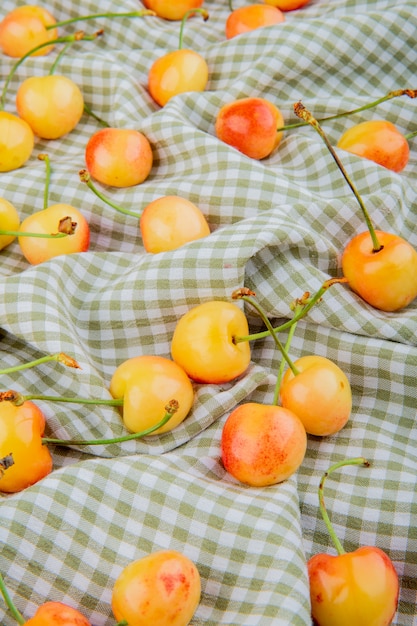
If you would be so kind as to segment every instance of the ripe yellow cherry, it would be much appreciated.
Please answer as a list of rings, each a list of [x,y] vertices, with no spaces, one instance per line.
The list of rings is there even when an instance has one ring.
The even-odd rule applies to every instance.
[[[188,626],[199,604],[201,593],[201,581],[199,573],[194,563],[186,556],[174,550],[161,550],[148,555],[127,565],[114,584],[111,601],[113,613],[118,623],[125,623],[131,626]]]
[[[0,198],[0,224],[2,230],[15,231],[19,229],[20,220],[19,215],[16,209],[10,202],[3,198]],[[12,235],[0,235],[0,250],[1,250],[10,244],[16,237]]]
[[[378,252],[374,250],[370,232],[366,231],[352,238],[345,248],[342,257],[342,264],[343,274],[352,290],[358,294],[370,305],[384,311],[391,312],[402,309],[412,302],[417,296],[417,251],[404,239],[398,235],[381,231],[375,231],[382,248]]]
[[[239,406],[230,414],[226,421],[222,432],[221,447],[222,462],[226,470],[239,481],[252,486],[263,487],[281,482],[289,478],[300,466],[304,458],[307,446],[307,437],[305,429],[300,419],[291,411],[275,405],[265,405],[257,403],[247,403]]]
[[[178,248],[186,243],[200,239],[210,234],[210,228],[202,211],[194,204],[187,199],[176,196],[166,196],[157,199],[148,204],[143,211],[140,220],[140,228],[144,247],[147,252],[157,253]]]
[[[21,231],[31,233],[56,234],[59,230],[60,221],[69,219],[74,226],[74,232],[64,237],[52,239],[46,238],[23,236],[18,237],[20,247],[24,256],[31,264],[36,265],[54,257],[88,250],[90,239],[90,229],[87,221],[80,211],[68,204],[60,203],[48,207],[31,215],[24,219],[20,227]]]
[[[145,7],[154,11],[160,17],[169,20],[181,20],[190,9],[201,7],[204,1],[202,0],[142,0]]]
[[[262,27],[274,25],[285,21],[285,16],[278,8],[271,6],[259,4],[252,4],[240,7],[231,12],[227,19],[225,29],[226,38],[229,39],[247,32],[255,30]]]
[[[346,130],[340,138],[337,144],[339,148],[361,157],[375,162],[382,166],[395,172],[401,172],[406,166],[409,159],[409,145],[407,140],[391,122],[384,120],[370,120],[358,124]]]
[[[84,109],[84,100],[80,89],[74,82],[65,76],[52,74],[43,76],[34,76],[27,79],[19,87],[16,98],[16,106],[19,116],[29,124],[36,135],[45,139],[57,139],[67,134],[76,127],[82,116]]]
[[[123,398],[122,416],[124,424],[129,431],[135,433],[155,426],[162,418],[165,412],[165,408],[172,398],[178,402],[179,408],[165,425],[153,432],[154,435],[170,431],[182,422],[191,410],[194,398],[194,392],[192,384],[184,370],[177,364],[168,358],[150,355],[142,355],[131,358],[119,365],[112,377],[110,385],[110,393],[115,398]]]
[[[317,355],[308,355],[300,358],[294,364],[299,373],[295,376],[291,369],[287,370],[282,380],[280,391],[280,395],[282,406],[294,412],[303,423],[307,433],[318,436],[325,436],[334,434],[343,428],[350,417],[352,405],[352,394],[350,384],[345,374],[335,363],[324,357]]]
[[[0,172],[8,172],[19,168],[26,163],[33,151],[34,145],[34,134],[28,123],[15,115],[8,113],[4,111],[0,111]]]
[[[175,362],[182,366],[189,376],[197,382],[217,384],[230,381],[244,373],[249,365],[250,361],[250,347],[247,341],[235,343],[234,338],[238,336],[246,336],[249,332],[247,320],[243,311],[234,304],[226,301],[208,301],[194,307],[187,312],[178,322],[173,335],[171,346],[171,353]]]
[[[11,57],[20,58],[37,46],[57,38],[57,28],[52,28],[48,29],[45,27],[54,25],[57,21],[47,9],[37,6],[24,5],[16,8],[6,15],[0,23],[0,47],[5,54]],[[53,45],[42,48],[33,54],[33,56],[39,56],[48,54],[52,50]]]
[[[148,86],[150,94],[157,104],[164,106],[170,99],[176,95],[192,91],[199,92],[204,91],[208,83],[209,71],[208,66],[204,58],[199,54],[193,50],[181,49],[169,53],[155,61],[150,70],[148,78]]]

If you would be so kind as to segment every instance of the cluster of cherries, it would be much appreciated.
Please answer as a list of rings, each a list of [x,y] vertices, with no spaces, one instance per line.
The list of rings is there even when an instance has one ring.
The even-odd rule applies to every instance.
[[[306,293],[292,303],[293,318],[274,329],[252,292],[242,287],[230,297],[252,307],[265,323],[266,331],[250,335],[247,318],[242,308],[230,300],[205,302],[190,309],[178,322],[172,337],[171,358],[143,355],[125,361],[115,370],[109,386],[110,399],[105,400],[26,395],[10,390],[0,394],[1,439],[0,444],[0,492],[16,493],[41,480],[52,471],[52,458],[48,445],[102,445],[166,433],[182,423],[194,406],[194,385],[230,383],[248,370],[251,359],[250,342],[271,336],[282,358],[271,404],[243,403],[226,418],[221,437],[221,458],[225,469],[235,480],[260,488],[287,480],[301,465],[307,449],[307,435],[328,436],[342,429],[350,417],[353,397],[349,381],[341,369],[327,358],[309,354],[292,362],[289,352],[296,325],[335,283],[345,283],[365,304],[387,312],[399,311],[417,297],[417,251],[400,236],[375,229],[367,208],[319,123],[299,101],[293,109],[300,121],[285,127],[281,111],[265,98],[242,98],[224,105],[218,112],[215,127],[216,137],[252,159],[265,159],[277,149],[284,131],[309,124],[319,133],[360,205],[367,228],[349,241],[342,254],[342,277],[327,280],[315,294]],[[89,139],[85,151],[85,167],[78,175],[100,199],[123,213],[139,218],[144,250],[149,253],[165,252],[210,235],[210,228],[201,210],[184,197],[168,196],[154,200],[139,215],[111,202],[93,182],[118,188],[141,184],[149,176],[153,163],[152,147],[145,135],[135,130],[112,128],[105,125]],[[308,563],[313,618],[323,626],[343,626],[355,622],[380,626],[390,624],[396,611],[399,588],[398,577],[390,559],[379,548],[367,547],[346,555],[333,531],[324,507],[322,490],[326,476],[344,464],[368,464],[363,458],[339,463],[329,469],[320,485],[319,499],[321,511],[339,556],[316,555]],[[86,108],[81,91],[70,79],[54,73],[60,54],[47,76],[28,78],[19,88],[16,99],[17,116],[0,110],[0,172],[20,168],[31,157],[36,137],[54,140],[74,130]],[[128,566],[114,587],[113,611],[119,625],[135,624],[136,614],[143,609],[135,596],[135,585],[144,584],[149,617],[140,624],[188,624],[199,602],[202,585],[195,566],[181,554],[160,551]],[[18,212],[6,199],[0,199],[0,250],[17,238],[27,262],[35,265],[62,254],[87,251],[90,239],[88,222],[78,210],[66,204],[48,205],[48,190],[51,168],[48,155],[39,155],[46,165],[44,207],[20,223]],[[80,19],[122,15],[181,20],[179,49],[158,59],[149,70],[148,85],[150,95],[161,108],[178,93],[205,90],[210,72],[204,57],[181,46],[185,21],[196,13],[207,19],[202,0],[145,0],[143,12],[91,15]],[[33,400],[109,405],[119,408],[128,434],[114,439],[84,440],[63,440],[44,437],[46,419]],[[58,37],[57,28],[77,20],[58,23],[44,8],[25,6],[12,11],[0,24],[0,45],[4,54],[19,58],[7,79],[2,99],[3,109],[7,86],[21,62],[29,56],[50,53],[56,44],[92,39],[101,34]],[[337,146],[375,162],[398,173],[408,164],[410,135],[404,137],[391,122],[383,120],[362,123],[346,131]],[[286,20],[284,13],[307,4],[308,0],[264,0],[264,4],[252,4],[230,11],[225,30],[227,38]],[[27,622],[14,606],[1,579],[0,588],[17,621],[35,626],[46,623],[56,626],[64,616],[68,625],[91,626],[78,612],[58,603],[47,603]],[[0,371],[8,374],[51,361],[78,368],[77,362],[63,353]],[[356,110],[338,114],[326,120],[361,111],[398,96],[416,97],[415,90],[399,90]],[[164,602],[152,591],[161,579],[177,592]],[[39,116],[36,101],[40,96],[48,102],[47,115]],[[285,346],[277,336],[287,330]],[[174,66],[176,81],[168,80]],[[169,621],[175,612],[177,621]]]

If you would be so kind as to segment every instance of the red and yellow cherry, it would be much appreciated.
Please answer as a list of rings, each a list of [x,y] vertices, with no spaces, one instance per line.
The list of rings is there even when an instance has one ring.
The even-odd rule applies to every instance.
[[[399,590],[398,575],[392,562],[386,553],[378,547],[366,546],[349,553],[345,552],[333,529],[324,505],[323,486],[327,476],[342,465],[355,464],[370,465],[365,459],[359,458],[335,463],[323,477],[319,489],[319,498],[322,515],[337,551],[338,555],[318,554],[308,560],[308,569],[312,615],[314,623],[323,626],[388,626],[392,623],[397,609]]]
[[[168,53],[155,61],[150,68],[148,75],[148,89],[150,94],[154,101],[162,107],[173,97],[179,94],[189,92],[200,92],[204,91],[208,83],[209,71],[206,60],[199,54],[193,50],[182,48],[183,29],[184,23],[189,16],[195,12],[187,11],[182,21],[180,33],[179,49]],[[207,20],[209,16],[206,10],[201,9],[197,9],[197,11],[203,15],[204,20]]]
[[[300,466],[305,456],[307,444],[307,437],[305,429],[300,419],[291,410],[275,405],[265,405],[258,403],[245,403],[234,409],[227,419],[222,430],[221,443],[221,456],[224,467],[231,475],[241,482],[251,486],[260,487],[276,484],[288,479]]]
[[[410,151],[408,142],[406,138],[396,127],[393,123],[385,120],[370,120],[358,124],[350,128],[344,132],[336,145],[341,149],[356,155],[375,162],[384,167],[395,172],[401,172],[408,165]]]
[[[16,106],[19,116],[28,123],[36,135],[44,139],[57,139],[72,131],[78,124],[84,112],[84,100],[81,90],[72,80],[65,76],[51,74],[43,76],[34,76],[27,79],[21,84],[17,92],[16,101]]]
[[[18,212],[14,206],[10,202],[3,198],[0,198],[0,220],[1,230],[14,231],[19,230],[20,220]],[[0,251],[7,246],[15,239],[15,235],[0,235]]]
[[[294,104],[294,110],[297,115],[313,126],[325,143],[339,169],[353,192],[361,209],[368,231],[355,236],[346,246],[342,256],[342,269],[346,280],[352,290],[362,297],[365,302],[378,309],[388,312],[398,311],[412,302],[417,296],[417,251],[405,240],[397,235],[376,230],[365,205],[357,189],[351,180],[339,158],[319,124],[300,102]]]
[[[94,179],[103,184],[119,188],[133,186],[141,183],[148,178],[153,164],[153,155],[150,143],[144,134],[133,129],[105,128],[98,131],[91,136],[86,146],[85,153],[85,160],[88,171]]]
[[[132,626],[188,626],[199,604],[201,595],[201,579],[197,568],[193,562],[183,554],[175,550],[168,549],[154,552],[127,565],[116,580],[112,592],[111,604],[113,613],[119,624],[128,624]]]
[[[140,228],[144,247],[147,252],[157,253],[176,249],[189,242],[201,239],[210,234],[210,228],[202,211],[193,202],[178,196],[164,196],[153,201],[144,208],[140,220]]]
[[[52,26],[57,22],[49,11],[43,7],[26,5],[15,8],[6,15],[0,23],[0,47],[3,53],[11,57],[19,58],[23,56],[39,45],[57,38],[57,29]],[[46,55],[52,50],[53,45],[44,47],[33,54],[33,56]]]
[[[343,273],[351,289],[359,295],[369,304],[375,308],[389,312],[400,310],[412,302],[417,296],[417,251],[404,239],[397,235],[376,230],[376,235],[381,246],[381,250],[375,251],[369,231],[365,231],[352,238],[345,248],[342,257],[342,265]]]
[[[226,21],[225,32],[227,40],[237,36],[263,27],[275,25],[285,21],[285,15],[276,7],[263,4],[250,4],[250,5],[239,7],[231,12]]]
[[[282,406],[290,410],[300,418],[308,434],[319,436],[328,436],[336,433],[344,427],[351,415],[352,403],[352,393],[349,381],[343,371],[334,363],[325,357],[317,355],[306,355],[295,361],[294,365],[298,373],[296,374],[289,368],[283,377],[280,389],[280,399]]]
[[[251,355],[248,342],[234,343],[234,337],[248,335],[248,323],[244,312],[236,305],[226,301],[215,300],[205,302],[190,309],[179,320],[174,330],[171,345],[171,354],[174,361],[184,369],[190,378],[199,383],[209,383],[218,384],[231,381],[245,372],[249,366]]]
[[[0,402],[0,458],[12,456],[13,462],[3,473],[0,479],[0,492],[9,493],[18,492],[38,482],[52,471],[52,458],[48,449],[42,441],[46,421],[42,412],[31,400],[17,406],[10,402]]]
[[[155,12],[158,17],[173,21],[182,20],[186,13],[192,9],[201,7],[203,3],[203,0],[177,0],[174,2],[171,0],[142,0],[145,7]]]
[[[254,159],[262,159],[270,155],[278,146],[282,137],[282,132],[277,132],[277,129],[283,126],[284,122],[283,116],[276,106],[264,98],[256,97],[247,97],[228,103],[221,107],[216,118],[215,129],[216,136],[222,141],[238,150],[247,156]]]
[[[295,10],[300,8],[304,6],[310,2],[310,0],[263,0],[267,4],[273,6],[285,12]]]
[[[63,603],[54,601],[50,601],[39,607],[34,616],[25,622],[25,626],[91,626],[90,621],[77,610]]]
[[[87,251],[90,243],[90,230],[88,222],[81,212],[73,206],[63,203],[59,203],[36,212],[24,219],[20,226],[21,232],[45,234],[66,233],[64,237],[49,238],[22,236],[17,237],[23,254],[29,263],[36,265],[57,256]]]
[[[133,357],[119,365],[112,377],[110,385],[110,392],[114,399],[123,399],[123,404],[121,410],[124,424],[130,432],[138,432],[152,427],[160,421],[166,406],[171,399],[175,398],[179,405],[178,410],[164,426],[153,432],[154,435],[170,431],[181,423],[190,412],[194,399],[194,391],[191,381],[183,369],[173,361],[164,357],[149,355],[143,355],[137,357]]]
[[[13,114],[4,111],[0,111],[0,172],[8,172],[20,168],[27,162],[33,151],[35,141],[33,131],[27,122]]]

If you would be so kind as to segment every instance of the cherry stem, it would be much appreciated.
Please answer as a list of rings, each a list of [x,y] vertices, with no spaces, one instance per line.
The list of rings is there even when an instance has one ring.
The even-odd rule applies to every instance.
[[[60,37],[56,39],[45,42],[33,48],[20,58],[13,66],[5,82],[0,99],[0,110],[4,110],[6,94],[11,80],[20,65],[30,56],[34,53],[43,48],[51,45],[70,42],[71,43],[82,40],[91,41],[103,34],[103,31],[99,31],[91,35],[86,35],[83,31],[79,31],[71,35]]]
[[[8,374],[20,371],[34,367],[45,363],[52,362],[52,361],[61,363],[67,366],[72,368],[81,369],[79,365],[76,360],[62,352],[51,355],[48,355],[32,361],[0,370],[0,375]]]
[[[6,230],[0,230],[0,235],[4,235],[18,237],[28,237],[57,239],[66,237],[70,234],[65,232],[49,233],[39,233],[22,231]]]
[[[49,75],[53,75],[58,64],[61,59],[74,42],[70,40],[63,48],[57,56],[49,71]]]
[[[46,30],[51,30],[55,28],[65,26],[75,22],[101,18],[137,17],[152,16],[156,16],[155,12],[151,10],[143,10],[139,11],[119,13],[102,13],[72,18],[51,24],[45,26]]]
[[[17,608],[10,596],[6,587],[2,574],[0,572],[0,591],[8,608],[16,620],[20,625],[25,625],[26,621],[23,616]]]
[[[107,439],[87,440],[65,440],[46,437],[42,437],[42,443],[46,443],[58,445],[104,445],[123,442],[148,436],[158,429],[163,427],[179,408],[179,404],[176,399],[171,399],[165,407],[165,415],[157,424],[142,431],[114,438]],[[24,395],[14,390],[10,390],[5,392],[0,392],[0,402],[5,401],[11,402],[15,406],[20,406],[28,401],[37,400],[70,403],[74,403],[88,405],[102,405],[114,407],[123,406],[123,398],[109,400],[99,399],[71,398],[57,396],[39,395]]]
[[[377,106],[386,101],[396,97],[406,95],[411,98],[417,97],[417,90],[402,89],[389,92],[386,96],[380,98],[372,102],[355,109],[347,111],[337,114],[322,118],[317,121],[322,122],[341,118],[347,116],[352,115]],[[279,132],[309,125],[310,124],[304,121],[283,126],[277,129],[277,132]]]
[[[416,130],[412,132],[407,134],[404,136],[406,140],[408,140],[416,136],[417,134],[417,130]]]
[[[304,106],[299,102],[294,105],[294,111],[298,117],[302,118],[314,128],[321,137],[345,179],[355,196],[361,209],[371,237],[373,246],[373,251],[376,252],[380,251],[382,247],[377,237],[375,230],[368,212],[359,193],[347,173],[343,165],[329,141],[326,135],[318,122]]]
[[[80,180],[86,184],[90,190],[94,192],[95,195],[107,204],[121,213],[134,217],[138,218],[141,216],[136,213],[122,207],[114,203],[101,192],[97,188],[92,182],[91,177],[89,173],[86,169],[81,169],[79,173]]]
[[[45,210],[48,206],[50,181],[51,173],[51,165],[49,156],[43,153],[38,155],[38,159],[45,162],[46,170],[44,193],[43,207]]]
[[[200,13],[203,17],[204,21],[207,21],[209,18],[209,14],[205,9],[195,8],[196,9],[191,9],[186,12],[183,17],[181,21],[180,31],[179,36],[179,45],[178,49],[181,50],[183,45],[183,39],[185,22],[187,21],[190,16],[196,13]]]
[[[325,281],[320,288],[305,304],[302,309],[293,316],[294,317],[281,325],[272,329],[273,334],[286,330],[303,318],[322,297],[325,292],[335,283],[345,283],[347,282],[345,278],[332,278]],[[269,330],[252,334],[245,336],[236,336],[234,339],[235,344],[246,341],[253,341],[267,337],[272,333]]]
[[[228,0],[228,3],[229,9],[232,13],[233,11],[233,7],[232,0]]]
[[[346,459],[338,462],[331,466],[323,476],[320,482],[318,490],[319,504],[321,514],[333,543],[339,555],[345,554],[345,551],[334,530],[326,510],[324,499],[324,485],[327,478],[333,472],[341,467],[349,465],[362,465],[366,467],[370,467],[370,463],[363,457],[358,457],[351,459]]]
[[[290,358],[286,350],[278,338],[263,308],[252,298],[257,294],[249,289],[244,288],[236,291],[232,294],[232,299],[241,299],[249,304],[257,311],[267,327],[270,335],[272,335],[275,343],[294,375],[300,374],[299,372]]]
[[[278,372],[277,379],[274,392],[273,404],[278,405],[279,399],[280,389],[285,367],[285,360],[286,359],[282,358]],[[284,347],[287,354],[289,352],[290,348],[297,323],[293,323],[290,327],[288,335],[287,340]],[[294,315],[297,315],[302,310],[303,306],[301,303],[296,303],[294,310]]]
[[[92,117],[102,125],[105,127],[109,128],[110,126],[107,122],[95,114],[88,105],[84,102],[84,112]]]

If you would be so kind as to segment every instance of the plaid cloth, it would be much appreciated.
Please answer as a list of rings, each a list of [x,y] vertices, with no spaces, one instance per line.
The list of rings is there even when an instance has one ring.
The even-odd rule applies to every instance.
[[[212,299],[230,299],[233,289],[249,286],[276,326],[290,316],[290,302],[308,290],[314,293],[326,278],[340,274],[340,254],[352,234],[364,229],[360,209],[318,134],[308,126],[285,132],[280,148],[264,161],[253,161],[216,139],[213,125],[220,106],[239,97],[262,96],[277,104],[287,123],[296,122],[292,105],[299,100],[318,118],[357,108],[399,88],[415,88],[417,17],[415,2],[386,0],[313,0],[301,10],[286,13],[286,22],[227,40],[223,31],[229,10],[226,2],[205,0],[209,21],[194,16],[184,27],[184,45],[204,54],[211,72],[206,92],[176,96],[161,110],[147,93],[147,75],[153,60],[178,46],[179,24],[152,17],[99,19],[60,28],[60,33],[105,29],[102,38],[74,44],[60,61],[59,71],[78,83],[90,108],[112,126],[142,130],[153,146],[154,164],[148,180],[133,188],[104,190],[113,201],[138,213],[153,199],[170,193],[186,197],[201,207],[211,225],[211,236],[168,253],[145,254],[137,221],[105,205],[79,179],[87,139],[101,126],[86,114],[73,132],[56,141],[36,141],[34,154],[22,169],[0,175],[0,194],[15,205],[22,218],[43,207],[45,166],[36,156],[47,151],[52,163],[50,201],[71,203],[85,214],[91,226],[91,250],[29,267],[16,241],[0,253],[0,344],[2,369],[63,350],[78,360],[81,371],[51,363],[1,378],[1,388],[33,393],[109,398],[108,383],[118,364],[141,353],[168,356],[175,323],[191,306]],[[95,626],[114,625],[110,604],[112,585],[127,563],[161,547],[178,549],[195,561],[202,578],[202,598],[191,624],[277,625],[311,625],[306,561],[317,552],[335,553],[319,512],[317,490],[321,475],[334,461],[362,455],[371,462],[371,468],[344,467],[326,483],[326,504],[339,537],[347,552],[365,544],[381,546],[392,559],[400,577],[401,591],[394,625],[411,626],[417,613],[416,380],[417,303],[395,314],[371,309],[344,285],[334,285],[297,327],[291,348],[292,357],[316,353],[334,360],[349,377],[353,392],[353,412],[348,424],[336,435],[323,438],[309,436],[306,458],[298,471],[287,482],[267,488],[245,487],[226,474],[220,462],[219,445],[223,423],[234,406],[246,400],[271,403],[279,357],[270,337],[253,342],[251,366],[242,378],[226,385],[198,385],[192,414],[171,434],[116,445],[66,448],[51,446],[55,468],[47,478],[23,492],[0,499],[0,568],[17,607],[28,619],[46,599],[63,601],[81,610]],[[410,141],[410,162],[400,175],[347,153],[340,154],[378,228],[397,232],[417,248],[416,139]],[[47,435],[62,438],[109,438],[125,432],[117,408],[38,402],[47,417]],[[366,119],[388,118],[405,134],[417,128],[416,102],[401,96],[360,114],[326,123],[325,128],[333,144],[347,127]],[[138,10],[137,0],[86,0],[49,0],[48,8],[58,20],[101,12]],[[23,78],[48,72],[56,54],[28,59],[20,66],[7,91],[6,109],[13,113],[15,92]],[[15,60],[1,56],[1,77],[5,80]],[[16,622],[1,602],[0,623],[11,626]],[[1,17],[21,2],[2,0]],[[251,330],[263,330],[258,319],[247,309]]]

